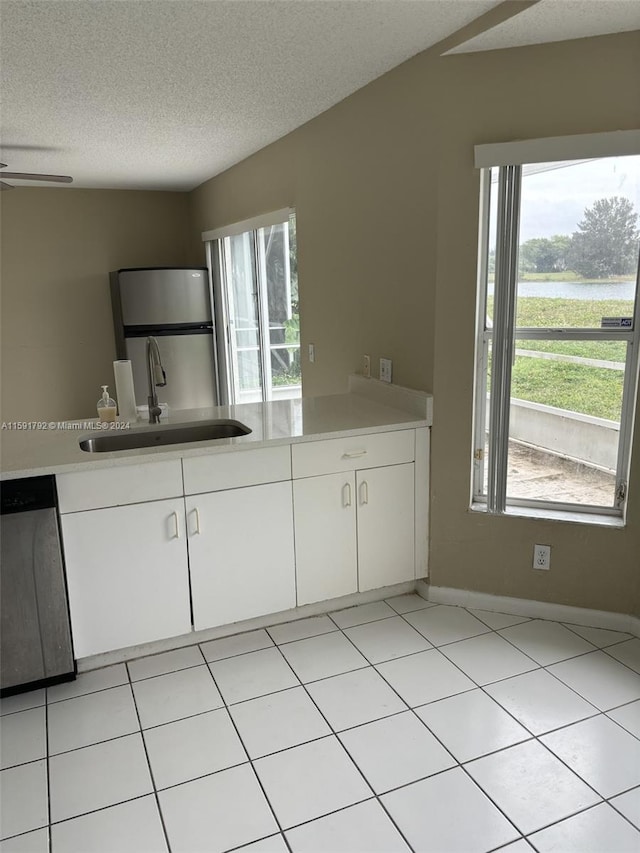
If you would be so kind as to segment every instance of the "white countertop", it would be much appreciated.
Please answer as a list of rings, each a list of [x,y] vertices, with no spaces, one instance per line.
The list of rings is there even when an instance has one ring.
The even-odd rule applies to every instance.
[[[270,444],[281,444],[427,426],[431,425],[431,395],[391,386],[383,389],[378,381],[355,378],[350,384],[352,392],[346,394],[170,412],[167,424],[189,423],[212,419],[232,419],[240,421],[252,430],[248,435],[233,438],[111,452],[87,452],[80,449],[79,440],[108,433],[104,429],[86,429],[86,423],[97,424],[96,420],[68,422],[67,427],[14,429],[4,427],[0,433],[0,480],[157,461],[159,454],[168,459],[253,448]],[[132,430],[150,426],[142,420],[130,426]],[[380,399],[392,401],[393,405],[388,405]]]

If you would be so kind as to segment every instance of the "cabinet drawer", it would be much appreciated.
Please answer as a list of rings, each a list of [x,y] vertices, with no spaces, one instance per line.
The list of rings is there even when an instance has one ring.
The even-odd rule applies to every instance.
[[[75,472],[56,476],[60,512],[65,513],[158,500],[182,495],[182,474],[180,459],[174,459],[153,463],[122,466],[106,469]]]
[[[294,479],[331,473],[335,473],[410,462],[414,461],[415,445],[415,429],[389,432],[296,444],[292,445],[292,466]]]
[[[183,459],[184,487],[186,495],[204,493],[287,480],[291,479],[291,463],[290,446],[273,447],[214,454],[207,456],[192,457]]]

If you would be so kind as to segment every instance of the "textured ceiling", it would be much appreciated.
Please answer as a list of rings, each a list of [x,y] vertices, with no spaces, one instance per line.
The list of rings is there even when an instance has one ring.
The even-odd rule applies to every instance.
[[[396,65],[448,37],[499,4],[501,0],[0,0],[0,90],[2,102],[0,146],[8,170],[73,175],[75,187],[189,190],[313,118]],[[480,50],[626,30],[639,26],[640,0],[544,0],[456,49]]]
[[[75,186],[189,190],[329,108],[386,71],[436,43],[498,4],[497,0],[67,0],[1,0],[0,42],[2,102],[1,157],[11,170],[71,174]]]
[[[498,49],[609,34],[640,29],[640,0],[540,0],[542,1],[517,15],[449,51],[449,53],[464,53]]]

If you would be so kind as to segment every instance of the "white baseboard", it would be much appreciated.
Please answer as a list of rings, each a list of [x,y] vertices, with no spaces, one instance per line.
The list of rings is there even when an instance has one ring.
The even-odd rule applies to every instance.
[[[78,659],[77,664],[79,673],[143,657],[237,634],[268,627],[300,619],[392,597],[415,591],[416,581],[409,581],[391,586],[298,607],[290,610],[251,619],[161,640],[111,651]],[[425,588],[426,584],[419,582]]]
[[[429,601],[440,604],[447,604],[491,611],[551,620],[584,626],[600,628],[630,633],[640,637],[640,618],[632,615],[577,607],[546,602],[495,595],[468,590],[433,586],[418,582],[416,591]]]

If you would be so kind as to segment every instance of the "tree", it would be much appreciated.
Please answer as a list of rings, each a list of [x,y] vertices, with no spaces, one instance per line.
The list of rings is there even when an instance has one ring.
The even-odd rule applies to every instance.
[[[546,273],[559,272],[567,269],[567,255],[571,240],[568,235],[555,235],[550,238],[532,238],[519,247],[519,264],[521,273],[531,272]]]
[[[598,200],[590,207],[585,209],[582,220],[578,225],[578,230],[572,235],[570,248],[568,254],[568,266],[576,272],[587,277],[599,278],[634,273],[638,262],[638,244],[640,233],[637,223],[638,219],[633,203],[629,199],[617,196]]]

